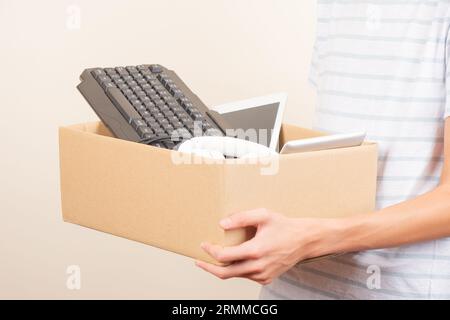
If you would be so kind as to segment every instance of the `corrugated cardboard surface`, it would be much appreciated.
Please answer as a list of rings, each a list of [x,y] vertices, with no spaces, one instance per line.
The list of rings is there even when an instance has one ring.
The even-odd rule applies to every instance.
[[[265,207],[296,217],[334,217],[373,211],[375,198],[377,150],[375,144],[366,144],[361,147],[279,156],[279,172],[275,175],[261,175],[261,165],[236,164],[229,161],[223,164],[177,165],[173,163],[170,151],[155,148],[112,138],[110,133],[100,122],[60,128],[60,153],[63,220],[203,260],[212,261],[199,248],[200,242],[209,241],[220,244],[237,244],[249,237],[245,229],[225,234],[218,224],[221,218],[240,210]],[[286,125],[283,129],[282,141],[286,141],[320,135],[321,133]]]

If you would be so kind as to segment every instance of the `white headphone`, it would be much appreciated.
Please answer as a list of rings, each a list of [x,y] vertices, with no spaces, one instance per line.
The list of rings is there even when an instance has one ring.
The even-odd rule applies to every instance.
[[[181,144],[178,149],[179,152],[195,154],[199,156],[208,157],[214,159],[225,159],[226,157],[230,157],[243,159],[248,158],[261,158],[279,154],[267,147],[256,143],[240,139],[229,137],[220,137],[204,136],[202,137],[197,137],[189,140]]]

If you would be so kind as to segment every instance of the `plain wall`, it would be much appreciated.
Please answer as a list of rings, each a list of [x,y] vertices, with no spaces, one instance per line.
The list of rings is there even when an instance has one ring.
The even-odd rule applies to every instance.
[[[310,126],[315,96],[307,83],[307,77],[314,36],[315,2],[294,0],[151,0],[131,1],[127,0],[77,1],[48,0],[44,1],[0,0],[1,78],[0,98],[2,114],[0,118],[1,155],[0,160],[1,179],[0,192],[0,298],[127,298],[238,299],[257,298],[259,286],[244,280],[220,281],[197,269],[192,260],[137,243],[62,222],[60,206],[57,126],[96,120],[96,116],[75,88],[82,70],[89,67],[160,63],[176,71],[190,87],[209,106],[246,98],[278,92],[287,92],[289,96],[286,122]],[[81,290],[68,290],[66,268],[77,264],[81,269]]]

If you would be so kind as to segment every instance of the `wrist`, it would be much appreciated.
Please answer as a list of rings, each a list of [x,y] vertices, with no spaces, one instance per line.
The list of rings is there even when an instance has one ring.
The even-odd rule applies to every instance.
[[[306,259],[318,257],[333,254],[337,254],[358,251],[364,248],[364,244],[360,241],[362,240],[360,235],[363,234],[366,227],[366,221],[359,216],[351,216],[353,217],[326,219],[314,219],[314,223],[315,225],[309,228],[310,234],[306,240],[304,235],[300,235],[301,240],[300,241],[301,254],[306,255]]]
[[[335,219],[332,222],[331,231],[334,232],[332,248],[333,252],[331,253],[345,253],[371,249],[370,243],[366,243],[366,235],[374,228],[372,214],[365,214],[363,215],[358,215]]]

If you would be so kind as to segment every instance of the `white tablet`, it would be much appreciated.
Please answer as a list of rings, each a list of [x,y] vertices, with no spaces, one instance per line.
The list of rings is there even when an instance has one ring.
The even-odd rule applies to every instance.
[[[304,152],[316,151],[359,146],[363,143],[366,136],[366,132],[355,132],[357,133],[341,134],[337,134],[329,135],[306,139],[291,141],[285,144],[281,151],[281,154],[288,154]]]
[[[235,129],[241,129],[245,131],[250,129],[258,131],[258,141],[254,141],[266,146],[275,151],[278,151],[278,143],[285,109],[287,100],[287,94],[283,93],[267,96],[259,97],[241,101],[229,103],[212,108],[216,111]]]

